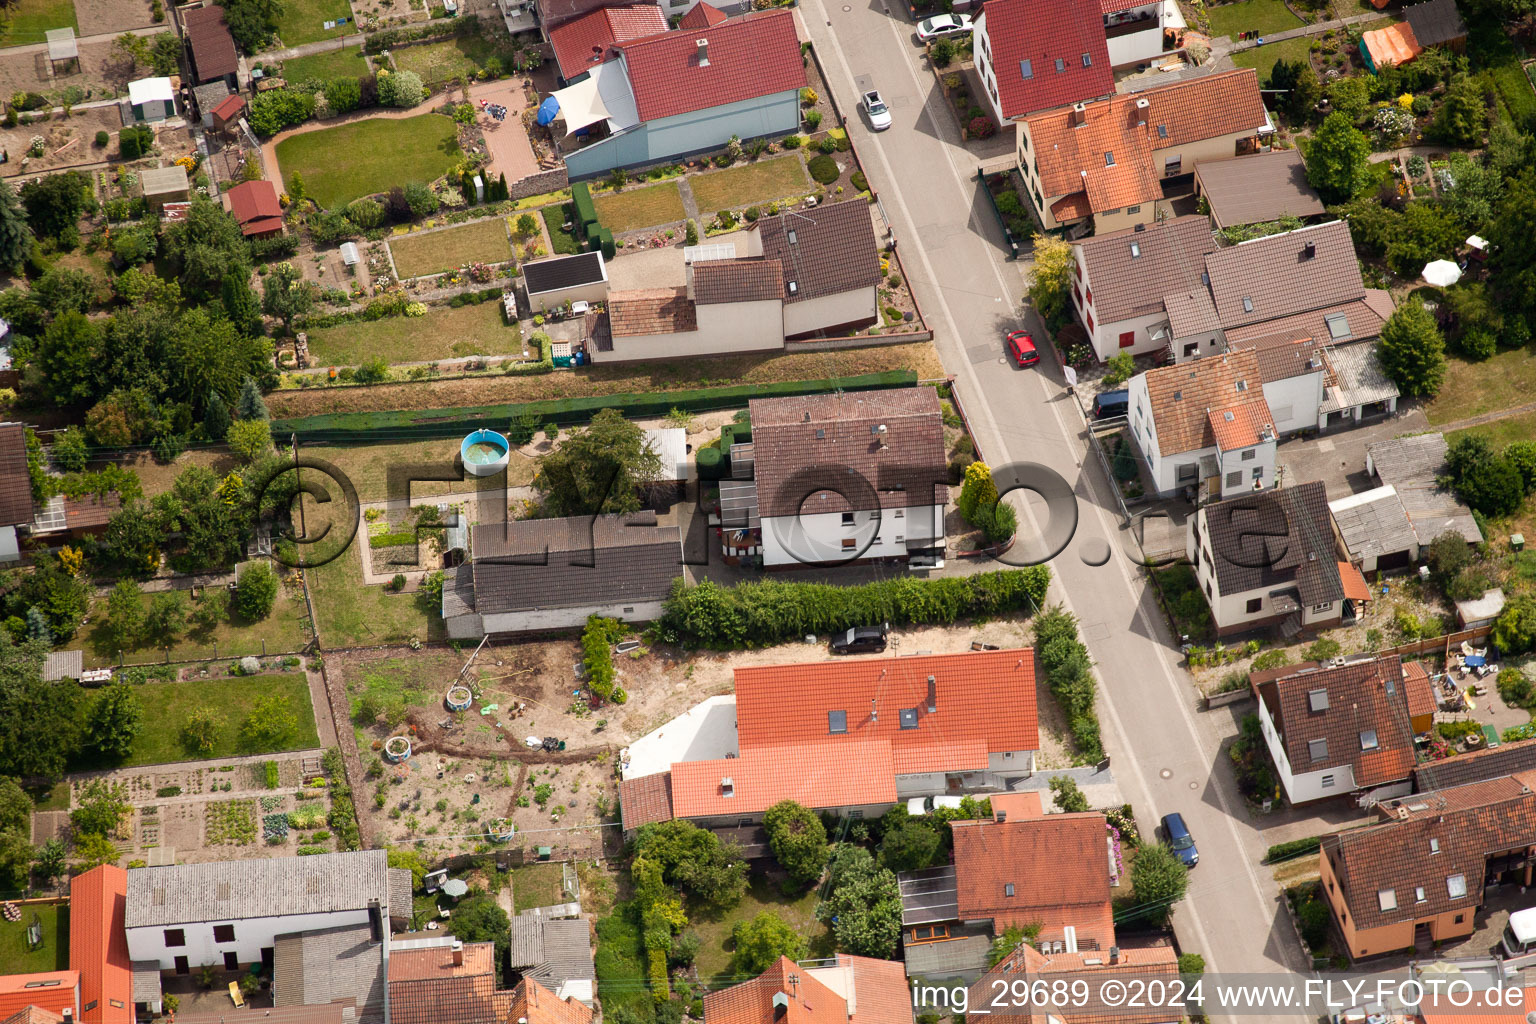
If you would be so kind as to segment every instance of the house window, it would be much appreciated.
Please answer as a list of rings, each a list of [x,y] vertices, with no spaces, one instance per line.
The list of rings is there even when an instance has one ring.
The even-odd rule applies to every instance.
[[[223,925],[215,925],[213,931],[214,941],[220,943],[235,942],[235,933],[233,924],[225,924]]]
[[[1021,77],[1025,80],[1029,80],[1033,78],[1032,60],[1028,59],[1024,59],[1019,62]]]
[[[124,1001],[113,999],[109,999],[109,1005],[114,1008],[120,1008],[118,1009],[126,1008],[126,1005]]]
[[[1167,126],[1164,124],[1157,125],[1157,134],[1159,138],[1164,139],[1168,138]]]
[[[1165,176],[1172,176],[1180,174],[1182,170],[1182,159],[1181,155],[1176,155],[1165,158]]]
[[[1323,687],[1309,691],[1308,696],[1309,711],[1315,713],[1327,711],[1330,706],[1327,690]]]
[[[1327,789],[1335,786],[1335,776],[1331,775],[1326,775],[1321,778],[1321,788]]]
[[[1328,743],[1326,738],[1311,739],[1308,743],[1308,749],[1311,760],[1315,762],[1328,759]]]
[[[1065,60],[1061,58],[1056,58],[1054,62],[1055,70],[1059,73],[1064,72],[1066,68]]]
[[[186,945],[184,929],[166,929],[164,932],[164,944],[168,947],[180,947]]]
[[[1119,348],[1125,348],[1132,347],[1135,342],[1135,333],[1133,329],[1132,331],[1121,332],[1119,339]]]
[[[857,540],[854,538],[842,538],[841,545],[842,550],[854,550],[857,546]]]
[[[1398,905],[1395,890],[1389,888],[1378,891],[1378,902],[1379,908],[1382,912],[1386,912],[1396,910]]]
[[[851,810],[848,815],[850,819],[862,819],[864,816],[864,810],[862,808]]]
[[[834,710],[828,712],[829,734],[843,734],[847,733],[847,714],[846,710]]]
[[[1327,602],[1312,606],[1312,612],[1317,613],[1328,612],[1332,607],[1332,602]]]
[[[1325,322],[1328,328],[1331,339],[1336,341],[1347,339],[1351,336],[1351,331],[1346,314],[1341,313],[1333,313],[1325,316]]]
[[[1129,247],[1132,259],[1139,258],[1141,254],[1141,250],[1138,242],[1132,241]]]
[[[237,951],[230,950],[223,953],[223,958],[224,966],[227,971],[238,971],[240,966]]]
[[[1074,282],[1072,292],[1075,306],[1083,307],[1082,295],[1076,282]]]
[[[1465,874],[1457,873],[1447,877],[1446,882],[1449,899],[1457,899],[1467,896],[1467,888]]]
[[[841,521],[842,525],[854,525],[855,517],[853,512],[843,512],[841,515]]]
[[[1242,474],[1240,470],[1227,473],[1226,479],[1226,486],[1230,488],[1240,486],[1242,482]]]
[[[1093,319],[1090,312],[1085,315],[1085,326],[1089,333],[1093,333],[1094,329]]]
[[[1246,614],[1254,614],[1262,611],[1262,598],[1254,598],[1246,600]]]
[[[1199,341],[1187,343],[1183,347],[1183,356],[1188,357],[1194,356],[1198,352],[1199,346]]]
[[[1430,838],[1430,853],[1433,854],[1440,852],[1440,847],[1438,838]]]
[[[1205,589],[1208,599],[1211,599],[1212,595],[1212,585],[1210,580],[1206,580]]]
[[[1125,212],[1129,215],[1134,214],[1139,214],[1141,207],[1139,204],[1137,205],[1127,207]]]
[[[1104,155],[1105,159],[1105,167],[1111,167],[1115,166],[1116,162],[1112,151],[1105,151]]]
[[[939,924],[935,925],[923,925],[912,928],[910,934],[910,941],[917,942],[943,941],[949,938],[949,930],[947,925]]]
[[[1454,919],[1454,924],[1460,924],[1464,922],[1465,914],[1457,914]]]
[[[1198,463],[1178,465],[1176,472],[1176,478],[1179,483],[1193,482],[1197,479],[1198,473]]]
[[[1091,54],[1089,53],[1085,52],[1081,54],[1081,62],[1083,67],[1092,67]]]
[[[1241,461],[1251,461],[1255,459],[1257,454],[1256,449],[1246,449],[1241,454]]]
[[[1427,898],[1425,888],[1421,886],[1415,888],[1415,901],[1418,903],[1426,902]]]
[[[1243,309],[1247,313],[1252,313],[1254,310],[1253,300],[1249,297],[1245,296],[1242,300]]]
[[[905,730],[916,729],[918,726],[918,717],[916,708],[900,709],[899,716],[900,729]]]
[[[898,509],[894,511],[894,518],[904,518],[904,509]]]
[[[1252,471],[1252,477],[1255,481],[1262,480],[1264,470],[1263,467],[1255,467]]]
[[[1011,897],[1015,895],[1015,887],[1013,883],[1006,883],[1004,887],[1004,895],[1007,897]]]
[[[1362,751],[1376,750],[1379,746],[1378,736],[1375,730],[1368,729],[1360,732],[1359,735],[1360,746]]]
[[[92,1011],[99,1006],[99,1001],[93,999],[82,1008],[83,1013]]]

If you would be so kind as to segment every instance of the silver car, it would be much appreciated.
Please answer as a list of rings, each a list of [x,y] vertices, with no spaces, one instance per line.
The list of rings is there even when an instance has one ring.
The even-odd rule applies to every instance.
[[[966,14],[941,14],[924,19],[917,24],[917,35],[920,41],[926,41],[943,36],[966,33],[972,31],[972,18]]]
[[[876,131],[883,131],[892,126],[892,117],[878,91],[871,90],[862,94],[861,103],[868,115],[872,129]]]

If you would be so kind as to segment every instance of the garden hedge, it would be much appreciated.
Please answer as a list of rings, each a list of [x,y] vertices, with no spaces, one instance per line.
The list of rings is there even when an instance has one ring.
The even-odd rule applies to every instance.
[[[575,221],[580,230],[579,234],[586,237],[590,232],[588,225],[597,224],[598,218],[588,184],[584,182],[578,182],[571,185],[572,201],[576,215]]]
[[[697,450],[695,457],[696,465],[699,478],[705,480],[722,480],[726,475],[726,464],[721,452],[718,448],[705,448]]]
[[[1320,847],[1320,837],[1309,837],[1272,845],[1268,849],[1265,859],[1266,863],[1275,863],[1318,851]]]
[[[812,634],[827,634],[852,627],[888,622],[894,625],[950,624],[965,617],[988,617],[1011,611],[1034,611],[1043,600],[1052,575],[1045,565],[1019,569],[999,570],[962,577],[927,579],[903,577],[857,586],[772,581],[745,583],[726,588],[708,579],[692,587],[678,579],[654,628],[660,640],[689,647],[732,649],[772,645]]]
[[[311,443],[368,443],[460,437],[476,423],[500,428],[525,414],[538,423],[555,422],[562,426],[586,424],[600,409],[613,408],[630,419],[665,416],[673,407],[694,413],[741,407],[751,398],[793,396],[842,391],[858,391],[915,386],[918,374],[911,370],[894,370],[855,376],[650,393],[635,393],[475,407],[328,414],[272,421],[272,430],[277,437],[294,434]]]

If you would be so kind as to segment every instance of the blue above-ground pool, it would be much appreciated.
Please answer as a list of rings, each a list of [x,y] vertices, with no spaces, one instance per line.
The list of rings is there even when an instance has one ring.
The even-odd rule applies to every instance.
[[[489,476],[504,470],[508,461],[510,443],[504,435],[489,429],[479,429],[466,436],[461,445],[460,455],[466,470],[473,476]]]

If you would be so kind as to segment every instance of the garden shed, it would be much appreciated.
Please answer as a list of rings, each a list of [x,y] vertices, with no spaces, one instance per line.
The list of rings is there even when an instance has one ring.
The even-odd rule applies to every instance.
[[[521,269],[530,311],[541,312],[573,301],[602,302],[608,299],[609,281],[606,267],[601,252],[594,251],[571,255],[558,256],[525,263]]]
[[[67,71],[70,62],[74,61],[78,70],[78,46],[73,27],[46,30],[45,34],[51,74],[56,74],[61,70],[60,65]]]
[[[175,114],[174,88],[170,77],[156,77],[129,82],[129,104],[133,120],[139,122],[154,122],[166,120]]]
[[[360,261],[360,256],[356,243],[349,241],[341,244],[340,249],[340,254],[344,265],[349,267],[357,265]]]
[[[1503,590],[1496,588],[1484,592],[1479,598],[1455,603],[1458,628],[1471,629],[1491,625],[1503,609],[1505,604],[1505,596]]]
[[[173,164],[169,166],[149,169],[141,172],[140,179],[144,197],[151,208],[157,210],[163,207],[165,203],[185,201],[189,200],[189,181],[185,166]]]

